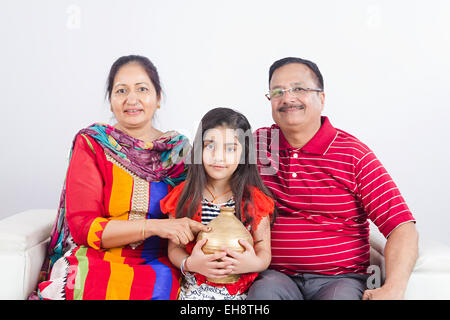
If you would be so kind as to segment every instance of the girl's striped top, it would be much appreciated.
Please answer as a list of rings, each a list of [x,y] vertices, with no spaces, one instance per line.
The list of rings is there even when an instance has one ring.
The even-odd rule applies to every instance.
[[[227,202],[220,204],[216,204],[211,202],[206,199],[205,199],[201,202],[202,206],[202,210],[201,223],[206,225],[219,215],[220,211],[220,207],[233,207],[235,206],[235,202],[232,198],[227,201]]]

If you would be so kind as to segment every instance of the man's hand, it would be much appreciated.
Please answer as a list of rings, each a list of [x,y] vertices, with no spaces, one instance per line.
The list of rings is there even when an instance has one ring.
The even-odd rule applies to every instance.
[[[392,288],[386,286],[382,286],[382,287],[374,289],[369,290],[365,290],[363,295],[362,300],[402,300],[404,296],[404,292],[402,292],[399,290],[395,290]]]

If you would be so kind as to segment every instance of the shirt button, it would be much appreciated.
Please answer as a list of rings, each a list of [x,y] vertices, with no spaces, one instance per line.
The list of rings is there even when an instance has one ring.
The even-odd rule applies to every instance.
[[[294,153],[293,156],[293,158],[298,158],[298,154],[296,153]]]
[[[294,172],[292,175],[293,178],[296,178],[297,177],[297,173]]]

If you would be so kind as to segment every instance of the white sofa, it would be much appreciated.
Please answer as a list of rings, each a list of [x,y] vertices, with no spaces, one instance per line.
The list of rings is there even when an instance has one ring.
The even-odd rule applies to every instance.
[[[0,299],[26,299],[34,289],[38,280],[40,270],[44,257],[51,230],[56,217],[56,209],[35,209],[22,212],[6,218],[0,221],[0,273],[2,277],[2,282],[0,286]],[[450,299],[450,247],[438,242],[428,241],[420,237],[419,246],[419,257],[408,284],[405,299]],[[383,283],[385,271],[383,253],[386,240],[376,228],[371,225],[370,242],[371,246],[371,264],[379,267],[381,284]]]

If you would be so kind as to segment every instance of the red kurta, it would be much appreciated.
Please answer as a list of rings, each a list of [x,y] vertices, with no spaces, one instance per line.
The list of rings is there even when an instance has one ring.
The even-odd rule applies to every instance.
[[[76,139],[66,178],[66,217],[74,244],[53,266],[48,280],[39,284],[39,294],[43,299],[176,299],[179,291],[179,271],[172,266],[167,256],[167,240],[155,236],[147,239],[143,242],[111,249],[103,249],[100,242],[103,230],[109,221],[114,220],[154,219],[166,218],[160,210],[159,201],[168,194],[170,186],[163,182],[148,182],[137,176],[125,168],[105,152],[96,140],[86,135],[79,135]]]

